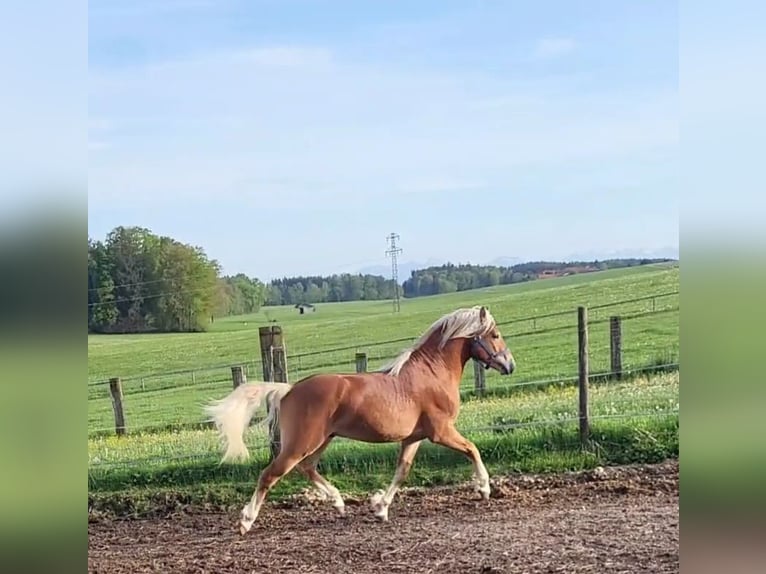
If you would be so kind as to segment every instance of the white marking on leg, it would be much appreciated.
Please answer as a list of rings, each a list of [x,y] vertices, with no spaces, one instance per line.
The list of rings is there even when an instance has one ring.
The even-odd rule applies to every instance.
[[[323,484],[317,480],[314,480],[313,483],[315,486],[315,490],[317,494],[317,499],[322,501],[326,501],[330,497],[330,493],[326,490]]]
[[[476,490],[480,492],[483,499],[488,499],[491,491],[488,472],[481,459],[478,459],[475,464]]]
[[[389,507],[393,500],[400,486],[404,479],[405,473],[405,465],[400,463],[397,467],[394,478],[386,491],[378,490],[372,497],[372,505],[375,512],[375,516],[384,521],[388,521],[388,513]]]
[[[345,513],[345,504],[343,499],[339,491],[335,487],[328,483],[327,485],[330,490],[329,494],[333,501],[333,505],[339,513],[339,514],[344,515]]]
[[[326,497],[332,500],[333,505],[341,515],[345,514],[345,504],[341,495],[337,488],[328,481],[324,477],[317,473],[316,473],[314,481],[315,486],[323,491]]]
[[[243,507],[241,512],[240,527],[240,531],[243,535],[250,530],[253,524],[258,517],[263,500],[259,500],[258,492],[256,492],[249,503]]]
[[[240,530],[242,534],[246,533],[251,529],[252,525],[257,517],[257,515],[250,502],[248,504],[244,506],[241,512],[240,525]]]
[[[391,483],[385,493],[381,490],[372,495],[371,502],[376,516],[383,521],[388,521],[388,513],[389,507],[401,485],[408,475],[418,449],[422,441],[403,443],[401,447],[394,476]]]
[[[383,521],[388,521],[388,509],[390,502],[385,502],[386,494],[383,490],[378,490],[372,495],[370,500],[375,516]]]

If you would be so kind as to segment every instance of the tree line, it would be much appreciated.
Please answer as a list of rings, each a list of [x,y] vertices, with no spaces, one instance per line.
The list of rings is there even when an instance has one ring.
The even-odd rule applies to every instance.
[[[104,241],[88,239],[88,332],[111,333],[127,333],[161,331],[203,331],[215,315],[243,314],[257,311],[265,301],[267,288],[259,280],[249,278],[243,274],[221,277],[219,263],[209,258],[201,248],[185,244],[169,237],[157,235],[142,227],[117,227],[109,233]]]
[[[88,239],[88,331],[99,333],[115,333],[203,331],[214,317],[255,313],[264,305],[273,305],[389,299],[395,294],[394,282],[381,276],[356,274],[344,274],[327,276],[305,276],[277,279],[267,285],[242,273],[231,276],[221,276],[218,262],[209,258],[201,248],[185,244],[167,236],[159,236],[142,227],[117,227],[109,233],[103,241]]]
[[[551,277],[623,267],[628,267],[668,261],[670,259],[653,259],[623,258],[598,261],[559,262],[543,261],[523,263],[509,267],[463,264],[446,264],[413,271],[410,277],[403,284],[403,295],[408,298],[448,293],[498,285],[517,283]]]
[[[391,299],[395,293],[395,283],[391,280],[381,276],[366,274],[352,274],[344,273],[325,277],[319,276],[313,276],[285,278],[274,280],[270,283],[266,301],[266,305],[272,305],[331,302]]]
[[[275,305],[391,299],[395,295],[396,283],[381,276],[366,274],[336,274],[328,276],[304,276],[276,279],[267,284],[241,273],[222,277],[219,262],[209,258],[200,247],[185,244],[170,237],[157,235],[142,227],[115,227],[103,241],[88,239],[88,332],[113,333],[203,331],[216,316],[256,313],[262,306]],[[416,297],[533,280],[543,277],[668,261],[664,259],[614,259],[603,261],[565,263],[557,262],[533,262],[507,267],[450,264],[413,271],[400,289],[405,297]]]

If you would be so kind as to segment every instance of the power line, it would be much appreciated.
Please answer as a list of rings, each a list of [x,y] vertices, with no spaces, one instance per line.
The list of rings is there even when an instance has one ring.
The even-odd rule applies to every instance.
[[[396,241],[400,238],[398,234],[392,232],[387,238],[389,242],[389,248],[386,252],[386,255],[391,257],[392,265],[392,280],[394,284],[394,293],[393,306],[394,312],[400,312],[400,298],[398,276],[398,272],[397,255],[402,253],[402,249],[397,246]]]
[[[145,285],[157,283],[170,280],[172,278],[159,278],[161,279],[150,280],[130,283],[126,283],[118,284],[110,286],[104,286],[89,288],[88,292],[94,291],[98,291],[106,289],[116,289],[124,287],[128,287]]]
[[[188,289],[184,290],[178,290],[170,292],[165,292],[121,298],[117,298],[110,300],[88,303],[89,308],[120,303],[140,301],[142,302],[146,300],[154,299],[172,295],[211,292],[218,288],[218,285],[205,287]]]

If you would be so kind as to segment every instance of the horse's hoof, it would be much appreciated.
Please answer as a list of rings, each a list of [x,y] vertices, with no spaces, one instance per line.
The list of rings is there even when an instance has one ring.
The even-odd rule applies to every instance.
[[[388,521],[388,506],[384,502],[384,491],[379,490],[371,496],[370,501],[375,517],[384,522]]]
[[[484,488],[480,486],[476,485],[475,490],[476,491],[480,494],[481,500],[489,500],[491,492],[491,489],[489,485],[488,485]]]
[[[386,508],[385,510],[381,509],[376,512],[375,513],[375,517],[382,522],[388,522],[389,520],[388,513],[388,509]]]
[[[243,536],[250,530],[251,526],[248,526],[241,522],[240,521],[239,529],[240,535]]]

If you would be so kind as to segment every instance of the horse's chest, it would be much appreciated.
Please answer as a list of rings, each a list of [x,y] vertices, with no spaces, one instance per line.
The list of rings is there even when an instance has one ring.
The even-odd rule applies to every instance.
[[[458,416],[460,407],[459,395],[455,396],[449,393],[443,392],[434,392],[426,410],[446,417],[453,418]]]

